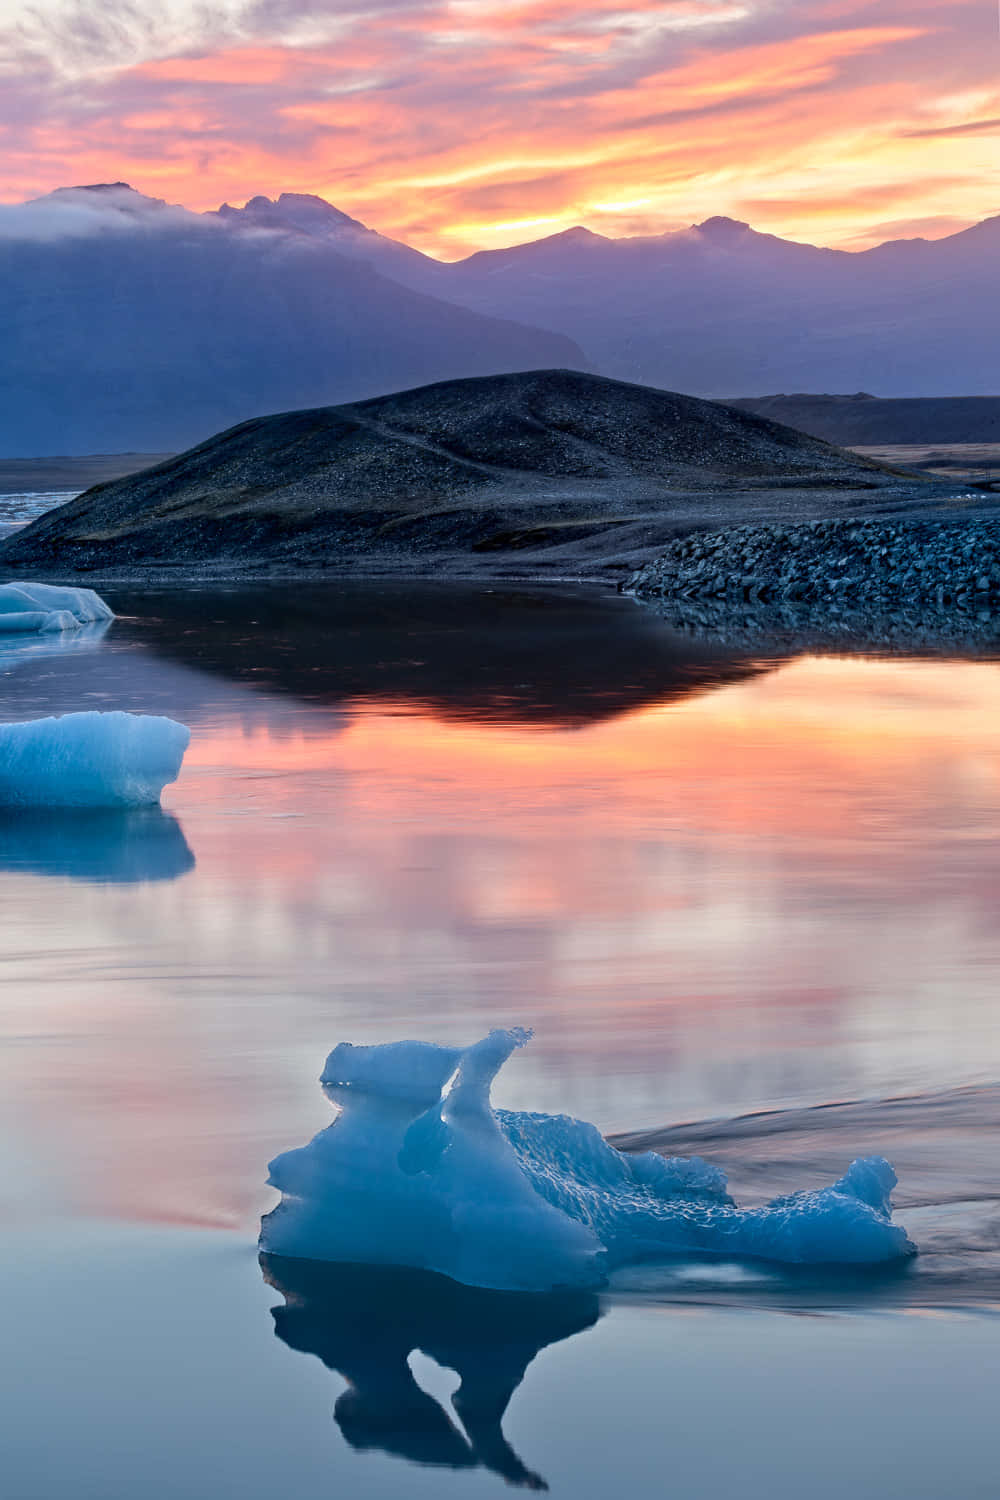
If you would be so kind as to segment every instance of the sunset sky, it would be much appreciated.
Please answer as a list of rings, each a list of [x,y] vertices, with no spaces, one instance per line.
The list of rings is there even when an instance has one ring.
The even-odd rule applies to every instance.
[[[15,202],[69,183],[124,179],[144,192],[200,210],[284,190],[318,193],[376,228],[444,258],[531,239],[580,223],[610,235],[659,232],[722,213],[789,237],[855,248],[900,235],[942,235],[1000,211],[1000,40],[996,0],[628,0],[372,0],[365,7],[305,0],[147,0],[0,0],[0,201]]]

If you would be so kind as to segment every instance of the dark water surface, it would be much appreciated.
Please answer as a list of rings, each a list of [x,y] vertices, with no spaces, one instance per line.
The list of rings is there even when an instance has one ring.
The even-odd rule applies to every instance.
[[[0,1462],[17,1499],[308,1495],[335,1490],[379,1497],[495,1490],[500,1480],[582,1496],[872,1495],[983,1496],[996,1494],[992,1408],[999,1370],[1000,1034],[1000,666],[989,660],[775,658],[685,642],[631,602],[571,593],[329,588],[107,595],[123,616],[107,632],[0,646],[2,718],[107,707],[172,714],[194,731],[183,773],[158,812],[0,817],[0,1213],[9,1273]],[[902,1282],[797,1287],[759,1267],[679,1267],[633,1278],[602,1298],[513,1300],[349,1271],[303,1284],[301,1268],[255,1263],[256,1217],[272,1204],[265,1163],[329,1122],[316,1079],[333,1044],[416,1038],[465,1044],[497,1024],[535,1026],[535,1041],[503,1071],[497,1103],[580,1116],[720,1162],[741,1202],[834,1178],[855,1155],[882,1150],[899,1169],[898,1216],[924,1250],[920,1274]]]

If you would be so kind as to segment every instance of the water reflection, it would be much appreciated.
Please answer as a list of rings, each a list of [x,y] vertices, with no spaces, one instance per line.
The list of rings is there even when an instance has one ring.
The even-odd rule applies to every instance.
[[[33,808],[0,810],[0,873],[13,872],[99,883],[120,884],[174,880],[195,867],[195,857],[176,818],[156,806],[134,808],[88,809]]]
[[[285,1305],[272,1310],[276,1336],[293,1349],[314,1355],[348,1382],[334,1407],[334,1418],[346,1441],[357,1450],[378,1450],[421,1464],[464,1469],[483,1467],[503,1477],[509,1484],[536,1490],[548,1489],[545,1479],[527,1467],[503,1436],[502,1420],[513,1395],[538,1351],[594,1326],[602,1309],[592,1293],[564,1292],[535,1295],[495,1292],[467,1287],[430,1273],[388,1268],[328,1264],[261,1255],[264,1278],[285,1298]],[[451,1399],[459,1426],[438,1402],[419,1386],[407,1361],[416,1350],[458,1375],[461,1383]]]
[[[568,728],[597,723],[650,704],[679,701],[706,689],[756,676],[767,669],[759,652],[691,641],[631,601],[585,589],[475,588],[372,582],[285,587],[267,586],[196,593],[108,592],[109,601],[122,617],[117,633],[168,661],[251,688],[308,702],[315,712],[348,703],[403,705],[444,719]]]
[[[324,638],[307,611],[297,626],[232,597],[213,626],[207,589],[184,626],[182,603],[147,599],[143,621],[117,620],[100,651],[25,663],[3,675],[3,718],[101,706],[168,714],[195,727],[182,775],[166,796],[198,858],[186,879],[120,883],[30,881],[25,843],[0,876],[0,959],[7,979],[0,1008],[0,1130],[9,1121],[20,1161],[69,1210],[247,1228],[263,1209],[259,1165],[328,1123],[313,1083],[334,1040],[471,1039],[493,1026],[534,1024],[533,1053],[496,1098],[504,1106],[567,1112],[624,1131],[773,1107],[943,1089],[1000,1076],[995,980],[1000,958],[1000,670],[989,662],[799,659],[708,691],[703,657],[685,674],[683,647],[653,618],[667,645],[635,636],[629,601],[586,604],[630,693],[655,665],[659,684],[701,681],[704,690],[616,715],[596,674],[591,723],[558,725],[574,708],[556,685],[546,708],[543,676],[493,678],[516,694],[508,722],[476,722],[477,669],[452,638],[433,671],[440,689],[455,681],[451,708],[379,700],[372,684],[417,681],[433,629],[407,620],[356,635],[356,670],[347,625]],[[858,1122],[814,1180],[834,1180],[851,1157],[884,1147]],[[504,618],[530,642],[531,600],[496,607],[496,652]],[[569,672],[584,674],[582,625],[560,637]],[[546,674],[558,675],[542,604],[534,637]],[[442,640],[462,635],[463,617],[456,603],[436,628]],[[748,1197],[742,1145],[730,1169],[737,1196]],[[488,656],[491,637],[474,611],[469,639]]]
[[[15,635],[0,632],[0,671],[45,658],[76,656],[97,651],[113,622],[105,619],[88,624],[76,629]]]

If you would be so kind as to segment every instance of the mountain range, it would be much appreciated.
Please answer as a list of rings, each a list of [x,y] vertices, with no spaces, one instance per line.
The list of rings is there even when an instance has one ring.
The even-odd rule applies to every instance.
[[[0,457],[126,451],[175,451],[254,415],[366,396],[446,378],[586,362],[575,344],[563,336],[482,315],[404,286],[358,258],[342,255],[323,238],[287,229],[266,232],[168,206],[118,185],[61,192],[18,208],[0,210]]]
[[[0,208],[0,318],[5,340],[0,373],[0,456],[183,447],[235,422],[275,410],[342,403],[440,379],[559,366],[719,399],[786,391],[871,391],[881,396],[982,395],[1000,390],[1000,298],[997,294],[1000,216],[938,241],[904,240],[856,253],[789,242],[724,217],[663,235],[614,240],[581,228],[448,264],[376,232],[316,196],[286,193],[202,215],[173,207],[116,183],[64,189],[30,203]]]
[[[777,391],[870,391],[882,397],[1000,394],[1000,215],[940,240],[898,240],[861,252],[820,248],[757,232],[745,223],[718,216],[681,231],[615,240],[579,227],[510,249],[482,252],[448,265],[377,234],[315,197],[284,193],[278,199],[254,198],[241,210],[222,208],[228,222],[298,231],[411,287],[492,316],[517,320],[564,334],[580,345],[593,369],[610,376],[717,399],[758,396]]]

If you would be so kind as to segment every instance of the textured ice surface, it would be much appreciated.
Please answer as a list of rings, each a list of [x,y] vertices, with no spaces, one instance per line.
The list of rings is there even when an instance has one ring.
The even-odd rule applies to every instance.
[[[34,633],[62,631],[113,618],[112,609],[91,589],[55,586],[25,581],[0,585],[0,633]]]
[[[191,735],[187,727],[168,718],[117,712],[85,712],[0,726],[0,807],[121,807],[157,804],[164,785],[176,779]]]
[[[599,1285],[615,1267],[675,1256],[753,1257],[792,1263],[868,1264],[891,1261],[915,1251],[904,1230],[892,1223],[889,1195],[897,1177],[883,1158],[858,1159],[835,1185],[789,1195],[760,1208],[741,1210],[731,1201],[723,1172],[698,1158],[664,1158],[655,1153],[628,1156],[609,1146],[595,1126],[564,1116],[492,1110],[489,1097],[492,1080],[512,1052],[530,1039],[530,1031],[496,1031],[464,1051],[408,1041],[379,1047],[338,1046],[330,1056],[320,1082],[341,1111],[338,1119],[303,1148],[287,1152],[271,1162],[269,1180],[283,1200],[262,1222],[261,1248],[282,1256],[371,1264],[396,1264],[439,1272],[470,1285],[523,1290]]]

